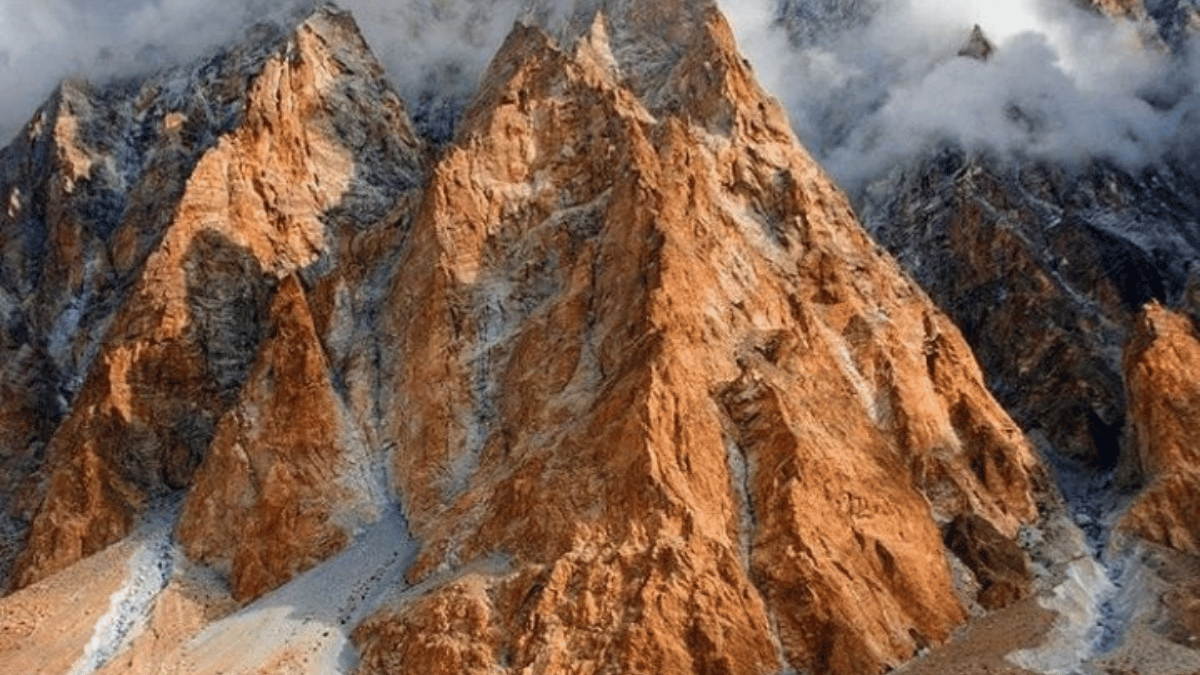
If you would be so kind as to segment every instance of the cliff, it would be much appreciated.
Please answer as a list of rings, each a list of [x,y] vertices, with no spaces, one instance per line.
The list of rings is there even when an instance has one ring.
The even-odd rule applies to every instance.
[[[943,643],[974,616],[1063,592],[1091,560],[1031,442],[994,398],[963,334],[860,225],[845,196],[798,143],[780,106],[760,88],[715,3],[613,1],[514,26],[445,146],[422,140],[349,15],[327,5],[284,25],[256,26],[243,41],[195,64],[133,82],[65,84],[0,158],[0,194],[11,198],[1,221],[0,503],[5,515],[0,654],[5,669],[35,673],[832,673],[881,673]],[[1148,421],[1167,404],[1131,388]],[[1171,455],[1171,444],[1148,438],[1145,457]],[[1129,530],[1154,542],[1158,515]],[[69,621],[56,610],[73,597],[82,611]],[[1064,417],[1064,439],[1081,433]]]

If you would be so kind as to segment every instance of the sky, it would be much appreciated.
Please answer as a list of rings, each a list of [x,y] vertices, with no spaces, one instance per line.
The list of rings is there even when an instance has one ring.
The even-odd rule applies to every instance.
[[[1142,29],[1130,22],[1106,20],[1065,0],[719,0],[760,80],[787,108],[800,139],[844,187],[853,193],[928,146],[945,141],[1072,162],[1103,155],[1133,168],[1160,157],[1174,142],[1173,132],[1197,107],[1190,86],[1197,72],[1190,63],[1147,45]],[[11,138],[63,76],[103,80],[193,58],[236,35],[250,14],[271,13],[296,0],[0,0],[0,137]],[[353,12],[400,92],[409,99],[443,89],[465,98],[528,0],[343,0],[339,4]],[[955,56],[978,23],[998,49],[986,63]],[[808,24],[782,26],[778,2],[810,15]]]

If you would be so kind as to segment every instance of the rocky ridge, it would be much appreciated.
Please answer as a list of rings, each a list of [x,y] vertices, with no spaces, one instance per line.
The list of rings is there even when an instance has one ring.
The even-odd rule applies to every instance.
[[[3,572],[14,592],[0,602],[0,632],[38,640],[0,642],[0,662],[23,672],[840,673],[883,672],[944,641],[973,614],[1062,586],[1082,574],[1083,538],[1067,519],[1032,445],[995,400],[961,333],[859,226],[847,200],[799,145],[778,105],[759,88],[714,3],[610,1],[582,7],[552,25],[515,25],[450,142],[434,152],[421,139],[348,15],[326,6],[288,26],[258,26],[244,43],[184,70],[103,89],[67,84],[1,160],[0,194],[18,194],[0,226],[8,236],[3,262],[6,364],[2,500],[10,543]],[[130,580],[96,611],[95,628],[53,633],[39,608],[100,557],[129,565]],[[1149,516],[1137,536],[1178,527]],[[1133,396],[1149,412],[1168,406],[1150,393]],[[89,604],[103,604],[117,580],[108,579]],[[1129,370],[1160,359],[1152,346]],[[1087,641],[1092,623],[1063,633]]]

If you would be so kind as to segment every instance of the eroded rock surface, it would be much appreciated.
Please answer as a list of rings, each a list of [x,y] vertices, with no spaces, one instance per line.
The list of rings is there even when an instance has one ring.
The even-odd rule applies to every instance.
[[[1158,305],[1150,305],[1139,318],[1136,333],[1127,348],[1125,366],[1130,395],[1133,436],[1138,466],[1145,480],[1145,487],[1121,520],[1120,528],[1130,534],[1192,556],[1200,555],[1200,524],[1195,516],[1200,510],[1200,447],[1196,442],[1200,429],[1200,336],[1191,320]]]
[[[966,574],[984,607],[1000,608],[1031,592],[1033,573],[1016,541],[1038,527],[1052,491],[1027,439],[995,400],[960,331],[861,229],[845,197],[799,145],[778,105],[758,87],[713,2],[581,2],[552,25],[515,25],[452,139],[434,157],[417,135],[348,16],[326,7],[291,26],[261,28],[249,47],[181,72],[234,112],[216,121],[158,79],[96,91],[73,85],[59,92],[57,135],[6,150],[6,191],[36,168],[46,190],[112,196],[102,221],[66,198],[63,217],[7,215],[3,275],[6,429],[1,494],[14,533],[12,586],[35,585],[127,536],[168,495],[184,501],[173,539],[188,559],[129,637],[131,648],[96,666],[135,672],[316,672],[315,650],[358,673],[880,673],[943,641],[969,618],[959,594]],[[1084,339],[1090,329],[1113,332],[1135,311],[1115,280],[1079,272],[1104,303],[1075,313],[1075,331],[1016,369],[1055,366],[1043,395],[1063,378],[1063,446],[1107,461],[1087,414],[1115,429],[1125,401],[1107,352]],[[953,230],[953,251],[965,257],[950,290],[996,283],[974,263],[1003,258],[1036,289],[1062,290],[987,212]],[[1023,353],[1062,324],[1050,292],[1028,300],[1032,323],[974,320]],[[69,134],[115,100],[120,123],[156,130],[135,147],[126,126],[86,143]],[[70,285],[77,309],[38,304]],[[104,174],[115,147],[138,171]],[[1093,368],[1112,389],[1077,384]],[[956,183],[948,198],[973,205]]]
[[[674,8],[684,52],[649,67],[630,53],[657,25],[658,15],[637,3],[615,3],[575,43],[557,43],[537,28],[517,28],[501,51],[454,145],[436,167],[395,284],[391,316],[397,341],[392,422],[398,448],[393,471],[415,533],[424,545],[409,578],[431,589],[378,614],[357,630],[365,673],[395,672],[433,662],[446,672],[539,671],[775,672],[786,667],[823,672],[871,672],[900,662],[924,645],[942,640],[965,616],[952,589],[937,523],[976,512],[1009,537],[1036,513],[1033,495],[1040,473],[1027,442],[988,395],[959,333],[860,231],[844,198],[797,145],[778,107],[757,88],[715,10]],[[470,563],[499,557],[509,563],[504,573],[471,571]]]
[[[10,579],[21,587],[97,551],[126,535],[149,500],[165,492],[189,487],[223,415],[236,405],[267,330],[268,310],[280,278],[305,269],[319,275],[318,260],[331,267],[364,224],[378,224],[420,177],[420,146],[411,135],[400,103],[383,82],[378,68],[348,17],[323,11],[301,25],[293,35],[274,37],[265,56],[253,53],[258,72],[243,75],[241,109],[226,132],[163,186],[155,186],[156,172],[131,188],[132,194],[155,190],[154,218],[148,223],[135,203],[127,206],[108,237],[95,245],[103,252],[80,263],[86,270],[109,262],[129,279],[120,304],[99,326],[80,325],[80,342],[94,341],[94,353],[72,406],[46,440],[45,469],[32,475],[29,535]],[[168,129],[150,154],[171,152],[180,129]],[[187,125],[182,112],[165,115],[163,124]],[[154,97],[153,80],[140,93]]]

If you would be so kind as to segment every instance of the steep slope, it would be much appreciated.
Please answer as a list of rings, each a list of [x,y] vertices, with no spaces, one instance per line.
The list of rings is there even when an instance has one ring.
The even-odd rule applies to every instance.
[[[61,412],[11,464],[20,477],[3,497],[20,542],[0,616],[16,616],[30,598],[49,597],[101,551],[130,568],[85,644],[82,627],[52,643],[73,672],[177,673],[396,672],[879,673],[944,640],[980,606],[1001,607],[1033,592],[1037,574],[1017,542],[1031,539],[1052,496],[1029,442],[994,400],[960,332],[863,232],[843,195],[797,143],[779,106],[760,89],[713,2],[610,0],[513,28],[451,143],[431,161],[349,16],[325,6],[292,26],[267,28],[212,64],[251,54],[220,87],[234,111],[169,172],[136,174],[95,240],[121,272],[112,292],[81,299],[78,375]],[[94,150],[158,157],[191,136],[185,95],[204,65],[172,75],[182,98],[161,98],[154,79],[93,96],[162,108],[161,137]],[[23,644],[0,652],[0,665],[26,669],[36,654]],[[23,242],[4,257],[6,276],[28,264]],[[23,393],[32,375],[13,366],[4,385]],[[153,524],[150,550],[118,544]],[[86,268],[91,258],[57,244],[46,249]],[[36,400],[12,415],[14,430],[36,415]],[[9,293],[34,309],[34,283]],[[48,164],[46,182],[74,175]],[[35,218],[21,232],[49,227]]]
[[[786,667],[823,672],[869,672],[900,661],[963,621],[936,525],[975,512],[1008,536],[1036,515],[1032,493],[1036,464],[1021,435],[989,398],[957,332],[861,233],[843,198],[797,145],[777,107],[754,84],[715,11],[614,3],[580,43],[560,49],[537,29],[519,28],[501,51],[453,147],[436,167],[391,304],[399,357],[392,391],[397,452],[394,473],[422,551],[408,577],[433,587],[384,611],[358,630],[366,672],[485,672],[491,669],[770,672]],[[682,53],[660,62],[633,49],[656,41],[656,12],[672,12]],[[502,572],[473,567],[500,555]]]
[[[1177,618],[1194,608],[1191,589],[1197,554],[1185,515],[1199,493],[1178,450],[1193,415],[1186,402],[1200,375],[1187,370],[1188,320],[1162,307],[1195,316],[1200,250],[1200,206],[1195,193],[1195,165],[1187,155],[1195,131],[1185,123],[1173,131],[1178,147],[1158,162],[1133,172],[1102,156],[1074,163],[952,147],[935,148],[871,186],[863,197],[864,223],[958,324],[978,355],[992,391],[1037,442],[1052,463],[1073,517],[1086,532],[1092,553],[1120,587],[1105,607],[1105,635],[1095,646],[1121,656],[1097,666],[1136,672],[1191,672],[1196,666],[1195,644]],[[1156,3],[1150,15],[1172,48],[1183,50],[1184,25],[1167,21],[1184,15],[1191,3]],[[1161,635],[1170,633],[1175,641],[1164,648]],[[1142,20],[1148,16],[1140,6],[1131,15]],[[1143,657],[1161,650],[1163,659]]]
[[[116,83],[100,91],[76,81],[65,81],[12,145],[0,152],[0,190],[6,201],[0,224],[4,243],[2,287],[4,325],[0,449],[4,531],[19,539],[39,506],[45,487],[29,478],[42,474],[48,443],[78,395],[103,338],[133,284],[136,273],[158,240],[195,162],[241,114],[246,80],[280,37],[265,30],[251,32],[252,39],[190,69],[167,72],[142,83]],[[0,576],[8,577],[16,550],[0,551]]]
[[[1200,525],[1194,517],[1200,507],[1200,459],[1195,441],[1200,423],[1200,336],[1191,321],[1155,304],[1147,307],[1139,319],[1136,332],[1126,351],[1125,366],[1131,401],[1131,418],[1137,462],[1147,485],[1121,520],[1121,529],[1143,539],[1192,556],[1200,555]]]
[[[891,249],[937,301],[954,317],[974,346],[1000,400],[1029,428],[1041,429],[1059,451],[1109,468],[1117,463],[1126,405],[1120,355],[1140,307],[1149,300],[1180,303],[1188,286],[1191,265],[1200,257],[1199,207],[1187,175],[1170,169],[1150,170],[1137,177],[1100,160],[1082,171],[947,149],[903,170],[887,183],[872,189],[879,199],[865,206],[865,221],[882,244]]]
[[[1200,632],[1200,544],[1195,517],[1200,501],[1200,479],[1197,475],[1195,439],[1200,418],[1200,341],[1195,324],[1153,302],[1142,311],[1124,356],[1125,374],[1130,399],[1130,452],[1145,480],[1145,486],[1117,518],[1112,548],[1126,555],[1121,577],[1124,587],[1113,603],[1122,622],[1115,630],[1114,648],[1100,664],[1110,669],[1146,673],[1180,673],[1200,670],[1200,651],[1196,650]]]
[[[261,69],[244,83],[242,110],[233,128],[216,140],[187,173],[182,170],[165,189],[151,182],[134,185],[132,191],[147,190],[166,201],[152,205],[156,218],[148,224],[132,206],[105,242],[117,267],[129,269],[129,290],[91,339],[103,337],[73,404],[47,441],[45,470],[35,475],[38,499],[27,541],[11,579],[16,587],[27,585],[125,536],[152,497],[189,486],[222,416],[235,405],[267,327],[268,305],[280,278],[323,260],[330,268],[364,225],[376,224],[420,178],[421,151],[407,128],[401,104],[382,82],[381,74],[348,18],[324,12],[305,24],[289,39],[277,38],[269,55],[256,57]],[[153,152],[171,151],[171,133]],[[150,249],[143,262],[136,262],[138,249]],[[180,125],[180,112],[166,117]]]

